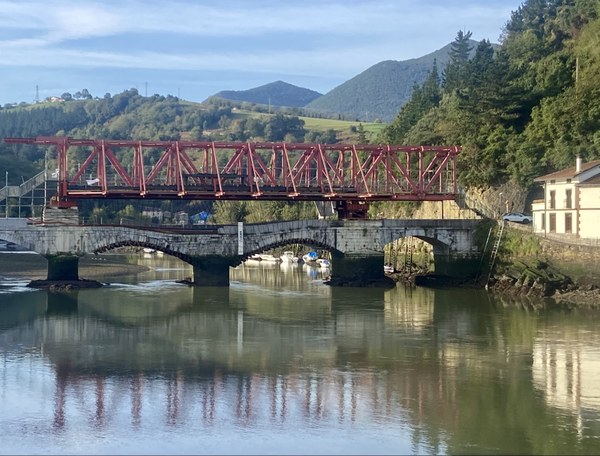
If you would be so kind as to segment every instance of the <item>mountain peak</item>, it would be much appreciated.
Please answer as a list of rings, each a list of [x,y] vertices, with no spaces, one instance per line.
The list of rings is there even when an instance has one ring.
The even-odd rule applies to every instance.
[[[302,107],[323,95],[312,90],[296,86],[280,80],[247,90],[237,91],[229,90],[219,92],[212,97],[222,98],[233,101],[246,102],[261,104],[269,104],[275,106]]]

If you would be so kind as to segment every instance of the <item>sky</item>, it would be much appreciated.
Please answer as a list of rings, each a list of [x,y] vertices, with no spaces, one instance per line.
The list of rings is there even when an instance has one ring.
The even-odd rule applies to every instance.
[[[459,30],[472,31],[472,39],[499,43],[503,27],[523,1],[517,0],[220,0],[149,0],[57,1],[0,0],[0,104],[30,102],[86,89],[95,97],[102,97],[107,93],[113,95],[135,87],[141,95],[172,95],[187,100],[200,102],[222,90],[246,90],[279,80],[324,94],[383,60],[401,61],[420,57],[441,48],[454,40]]]

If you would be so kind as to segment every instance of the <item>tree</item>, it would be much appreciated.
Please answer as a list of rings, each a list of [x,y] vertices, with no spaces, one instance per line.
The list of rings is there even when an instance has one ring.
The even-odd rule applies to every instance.
[[[405,143],[407,135],[410,131],[419,121],[422,117],[439,104],[441,97],[439,83],[439,78],[436,60],[434,64],[422,86],[415,85],[410,99],[401,109],[395,120],[387,127],[383,131],[383,137],[385,142],[396,143]]]
[[[444,91],[451,92],[454,90],[458,90],[464,87],[468,76],[468,65],[470,54],[473,48],[470,43],[472,32],[468,32],[458,31],[457,35],[451,46],[449,54],[449,62],[444,70],[443,81]]]
[[[216,224],[229,224],[246,221],[246,218],[249,213],[249,210],[245,201],[215,201],[213,208],[213,218]]]
[[[306,132],[304,128],[304,121],[294,116],[285,116],[281,113],[277,113],[269,119],[265,128],[265,138],[269,141],[282,141],[286,135],[290,135],[297,141],[302,141]]]

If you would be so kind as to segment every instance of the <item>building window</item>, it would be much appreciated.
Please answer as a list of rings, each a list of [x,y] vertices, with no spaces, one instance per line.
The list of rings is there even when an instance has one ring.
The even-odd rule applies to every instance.
[[[566,213],[565,216],[565,233],[572,233],[572,214],[570,213]]]
[[[556,207],[556,192],[555,190],[551,190],[550,193],[550,198],[549,205],[550,209],[555,209]]]
[[[572,191],[571,189],[567,189],[566,192],[566,197],[565,206],[567,209],[571,209],[572,207]]]
[[[556,232],[556,214],[552,213],[553,214],[549,214],[549,231],[552,232]]]

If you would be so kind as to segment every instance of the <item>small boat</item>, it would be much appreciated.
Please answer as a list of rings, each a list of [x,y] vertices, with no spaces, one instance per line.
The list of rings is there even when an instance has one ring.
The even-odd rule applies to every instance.
[[[156,250],[151,248],[143,248],[143,252],[147,254],[152,254],[156,252]]]
[[[330,268],[331,266],[331,262],[327,259],[320,258],[316,260],[317,264],[322,268]]]
[[[394,273],[395,271],[393,266],[387,264],[385,265],[384,266],[384,273],[391,274],[389,273]]]
[[[270,254],[254,254],[245,261],[252,261],[267,262],[274,263],[279,262],[282,260],[280,258]]]
[[[302,256],[304,263],[315,263],[318,259],[319,258],[317,252],[313,251],[310,252]]]
[[[298,257],[294,255],[293,251],[284,251],[280,258],[283,263],[296,263],[300,262]]]
[[[280,258],[270,254],[261,254],[259,255],[262,261],[269,262],[280,262],[281,260]]]

